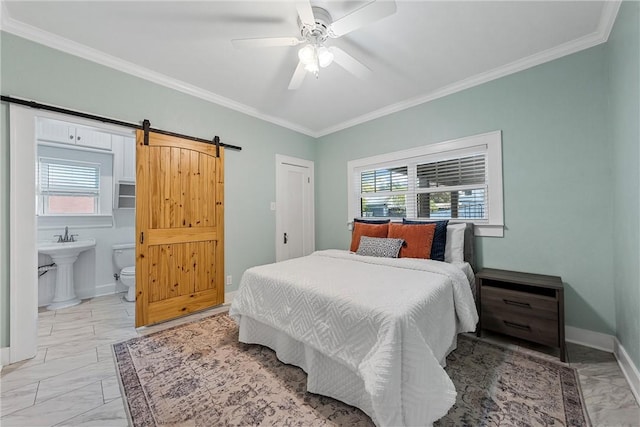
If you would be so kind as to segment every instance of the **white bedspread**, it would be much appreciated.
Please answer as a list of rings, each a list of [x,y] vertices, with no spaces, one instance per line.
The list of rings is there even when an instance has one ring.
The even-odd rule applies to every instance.
[[[242,316],[247,316],[281,331],[343,365],[362,379],[371,404],[371,417],[377,425],[393,426],[408,425],[428,425],[445,415],[455,401],[455,388],[441,365],[458,332],[474,331],[478,318],[468,278],[460,268],[443,262],[403,258],[397,259],[366,257],[339,250],[317,251],[309,256],[252,268],[245,272],[229,313],[238,322]]]

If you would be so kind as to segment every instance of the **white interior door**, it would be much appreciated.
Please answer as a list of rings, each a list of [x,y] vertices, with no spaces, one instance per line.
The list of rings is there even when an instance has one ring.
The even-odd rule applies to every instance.
[[[315,250],[314,197],[313,186],[313,162],[306,160],[277,155],[276,157],[276,260],[280,261],[308,255]]]

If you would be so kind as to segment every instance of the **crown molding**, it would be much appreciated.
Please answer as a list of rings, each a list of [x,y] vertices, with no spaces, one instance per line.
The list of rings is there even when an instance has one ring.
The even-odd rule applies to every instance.
[[[580,51],[603,43],[607,41],[614,24],[622,0],[605,1],[597,29],[592,33],[549,49],[507,64],[486,72],[478,74],[439,89],[430,93],[396,103],[330,127],[324,129],[318,132],[318,138],[342,130],[422,104],[507,76]]]
[[[462,80],[429,93],[393,104],[326,128],[316,131],[292,122],[262,113],[254,108],[179,80],[123,60],[100,51],[26,24],[11,18],[3,1],[0,10],[0,29],[24,38],[44,45],[146,80],[283,127],[314,138],[318,138],[434,100],[444,97],[559,58],[603,43],[607,41],[615,22],[622,0],[604,1],[603,8],[596,31],[590,34],[536,54],[529,56],[494,69]]]
[[[1,30],[43,45],[108,67],[160,85],[213,103],[274,124],[312,137],[318,137],[312,130],[294,123],[262,113],[254,108],[182,81],[154,71],[65,38],[18,21],[10,17],[8,11],[3,2],[1,13],[0,26]]]

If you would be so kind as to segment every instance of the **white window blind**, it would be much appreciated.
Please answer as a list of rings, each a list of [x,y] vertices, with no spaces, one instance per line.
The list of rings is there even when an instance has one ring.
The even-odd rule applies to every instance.
[[[487,193],[486,156],[484,152],[473,155],[418,164],[416,169],[417,191],[416,189],[417,217],[424,218],[465,219],[487,219],[488,214],[487,203]]]
[[[500,131],[479,135],[349,162],[349,222],[355,217],[366,217],[450,219],[473,222],[478,225],[479,235],[501,236],[503,226],[501,136]]]
[[[386,217],[403,217],[406,213],[406,196],[408,189],[408,178],[407,167],[387,168],[367,171],[363,171],[360,176],[361,198],[361,216]]]
[[[40,158],[37,167],[38,198],[37,202],[39,214],[44,215],[87,214],[99,214],[100,183],[100,165],[96,163],[81,162],[50,158]]]

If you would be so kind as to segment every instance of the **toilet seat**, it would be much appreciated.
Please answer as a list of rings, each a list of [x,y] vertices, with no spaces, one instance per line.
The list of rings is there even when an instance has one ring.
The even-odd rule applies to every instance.
[[[135,266],[128,266],[130,267],[126,267],[121,270],[121,276],[135,276]]]

